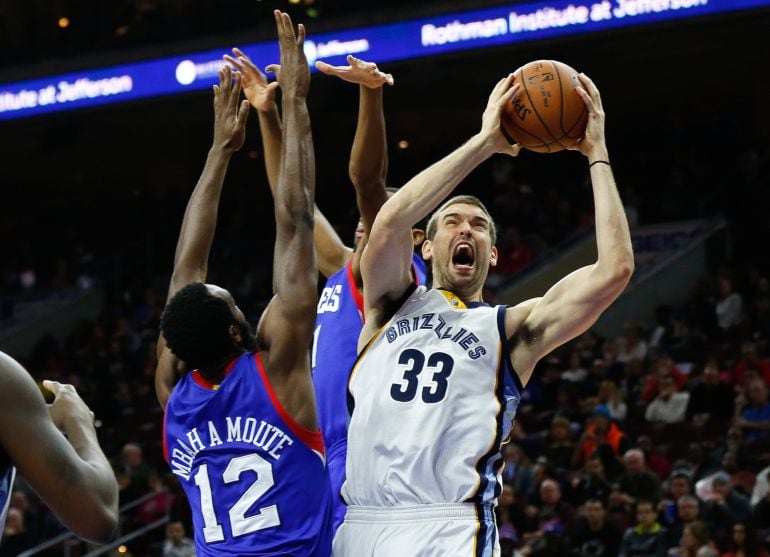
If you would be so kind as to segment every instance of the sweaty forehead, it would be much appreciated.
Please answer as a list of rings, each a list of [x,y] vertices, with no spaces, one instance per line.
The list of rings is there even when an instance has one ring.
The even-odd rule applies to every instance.
[[[441,212],[440,216],[442,220],[450,216],[459,216],[468,219],[481,218],[487,221],[490,220],[485,211],[476,205],[464,203],[456,203],[444,208]]]

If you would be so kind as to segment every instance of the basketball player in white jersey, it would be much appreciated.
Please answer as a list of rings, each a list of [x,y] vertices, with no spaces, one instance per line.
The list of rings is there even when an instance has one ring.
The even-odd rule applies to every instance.
[[[396,556],[400,557],[500,555],[493,509],[500,491],[501,444],[509,432],[520,394],[539,358],[588,329],[628,284],[634,264],[628,225],[613,177],[604,138],[604,115],[598,89],[582,74],[579,92],[589,111],[587,131],[578,148],[588,159],[594,189],[598,261],[566,276],[539,298],[528,300],[512,307],[491,308],[482,303],[481,293],[490,265],[496,264],[495,231],[491,218],[481,202],[469,196],[450,199],[432,216],[422,254],[432,267],[434,288],[415,287],[411,274],[411,226],[437,207],[472,169],[495,153],[518,154],[519,145],[509,146],[500,130],[500,112],[520,91],[511,74],[495,85],[482,119],[482,130],[456,151],[413,178],[383,206],[377,216],[362,260],[366,320],[359,342],[359,358],[350,378],[349,391],[353,408],[348,437],[347,479],[341,491],[349,510],[333,544],[335,557]]]

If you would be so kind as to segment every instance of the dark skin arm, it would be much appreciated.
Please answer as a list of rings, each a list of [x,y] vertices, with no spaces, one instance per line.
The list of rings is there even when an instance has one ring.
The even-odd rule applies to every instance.
[[[241,50],[233,48],[234,56],[225,55],[225,59],[243,74],[243,90],[246,97],[258,113],[260,125],[267,178],[271,193],[275,196],[280,172],[282,143],[281,120],[275,101],[275,92],[279,82],[268,83],[267,78]],[[326,277],[333,275],[347,263],[354,251],[344,244],[337,233],[319,209],[314,204],[314,241],[317,254],[319,272]],[[277,64],[267,67],[278,75],[281,67]]]
[[[118,519],[118,486],[110,465],[99,447],[90,411],[72,386],[48,381],[43,384],[56,396],[53,404],[47,407],[35,383],[21,365],[7,355],[0,353],[0,375],[2,382],[0,393],[0,405],[3,409],[3,418],[0,422],[0,444],[22,476],[66,527],[82,538],[103,544],[113,537]]]
[[[313,241],[315,177],[315,165],[310,122],[306,101],[310,78],[309,68],[302,47],[305,36],[304,27],[300,24],[296,38],[291,20],[287,14],[275,11],[281,55],[282,70],[279,77],[279,84],[283,92],[282,105],[283,112],[281,165],[274,199],[276,223],[276,239],[274,253],[273,276],[274,297],[265,312],[258,328],[258,339],[266,371],[281,403],[300,425],[310,429],[317,429],[315,401],[310,371],[309,350],[316,315],[317,295],[317,267]]]
[[[316,67],[323,73],[336,76],[346,81],[359,84],[360,98],[357,125],[349,165],[349,176],[355,188],[357,205],[365,234],[351,260],[353,275],[359,288],[363,286],[360,267],[361,256],[376,216],[383,204],[387,201],[386,182],[388,166],[388,156],[382,90],[385,83],[393,85],[393,76],[379,71],[376,64],[347,56],[348,66],[331,66],[323,62],[317,62]]]
[[[180,289],[189,283],[206,281],[208,261],[217,221],[219,202],[226,172],[233,153],[241,148],[245,139],[245,127],[248,114],[248,101],[239,102],[240,92],[240,75],[235,72],[235,82],[228,66],[220,70],[220,84],[214,87],[214,109],[215,115],[214,138],[204,169],[187,205],[176,249],[173,272],[168,294],[168,300]],[[177,372],[184,366],[168,349],[161,333],[157,346],[158,363],[155,378],[156,394],[160,404],[164,409],[177,380]]]

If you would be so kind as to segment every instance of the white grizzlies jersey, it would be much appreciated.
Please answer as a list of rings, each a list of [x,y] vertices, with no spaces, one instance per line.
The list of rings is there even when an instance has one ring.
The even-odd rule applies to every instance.
[[[347,478],[341,492],[348,505],[382,507],[445,503],[493,503],[501,491],[502,441],[508,436],[522,388],[519,378],[511,366],[504,328],[505,306],[490,307],[485,304],[470,308],[450,292],[419,286],[362,352],[351,374],[349,392],[352,413],[348,437]]]

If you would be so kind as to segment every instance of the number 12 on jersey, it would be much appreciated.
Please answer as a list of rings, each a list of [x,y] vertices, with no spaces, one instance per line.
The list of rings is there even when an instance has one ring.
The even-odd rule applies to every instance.
[[[272,465],[256,453],[252,453],[231,459],[223,474],[222,479],[225,484],[238,482],[242,474],[250,471],[256,473],[257,478],[245,491],[238,501],[228,511],[230,526],[233,537],[241,536],[281,524],[277,504],[261,508],[257,514],[250,516],[244,515],[274,484]],[[204,522],[203,535],[207,543],[221,542],[225,539],[222,526],[218,523],[214,505],[214,498],[207,464],[201,464],[194,477],[195,483],[199,489],[201,497],[200,507]]]

